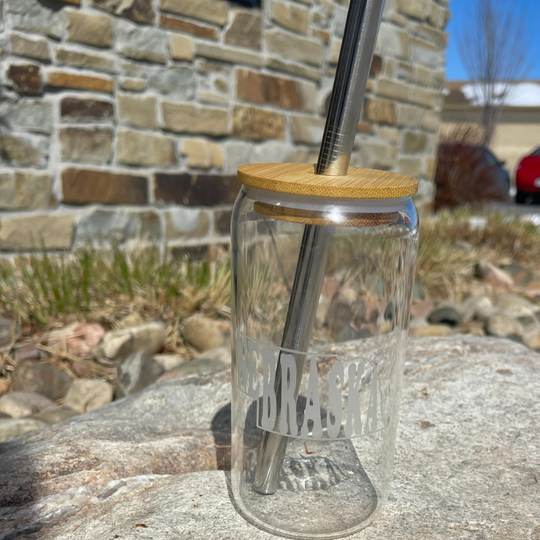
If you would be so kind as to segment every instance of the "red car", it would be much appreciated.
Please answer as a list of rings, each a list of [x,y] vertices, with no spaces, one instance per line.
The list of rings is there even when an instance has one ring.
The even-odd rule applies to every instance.
[[[516,203],[523,204],[531,202],[536,198],[540,198],[540,147],[531,154],[523,159],[519,165],[516,175],[516,186],[517,190],[516,197]]]

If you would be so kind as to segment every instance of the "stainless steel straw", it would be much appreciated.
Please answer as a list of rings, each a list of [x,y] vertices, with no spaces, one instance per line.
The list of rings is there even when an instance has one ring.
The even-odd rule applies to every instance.
[[[384,0],[351,0],[345,31],[322,143],[315,174],[331,176],[347,175],[350,159],[364,98],[365,91],[384,5]],[[302,373],[307,352],[311,338],[318,304],[323,282],[326,264],[334,230],[331,226],[306,225],[302,241],[282,342],[282,348],[301,352],[295,358],[298,373]],[[254,484],[255,491],[266,495],[276,493],[287,443],[287,437],[264,431],[257,462]],[[281,382],[281,362],[278,361],[275,383],[277,402],[276,426],[279,425],[281,412],[280,394]],[[298,377],[296,392],[297,395],[302,377]]]

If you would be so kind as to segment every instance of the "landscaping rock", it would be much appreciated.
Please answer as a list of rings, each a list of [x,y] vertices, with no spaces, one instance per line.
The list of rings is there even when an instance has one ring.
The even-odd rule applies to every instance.
[[[125,359],[117,368],[117,378],[115,382],[116,390],[116,397],[121,398],[133,394],[142,390],[157,381],[163,372],[163,368],[146,352],[142,351],[134,354]]]
[[[474,275],[497,288],[508,288],[512,287],[514,283],[512,277],[507,273],[486,261],[482,261],[477,264]]]
[[[227,404],[231,388],[224,371],[215,376],[162,382],[138,394],[72,421],[0,446],[0,499],[3,533],[7,538],[37,537],[41,540],[90,540],[110,538],[168,540],[183,532],[192,540],[269,540],[274,537],[252,526],[240,516],[231,503],[226,472],[213,471],[230,446]],[[358,540],[445,540],[471,537],[513,540],[536,540],[538,497],[534,472],[540,468],[539,427],[535,414],[540,387],[540,356],[517,344],[494,339],[457,336],[449,338],[411,340],[409,344],[398,434],[394,480],[388,505],[372,526],[350,538]]]
[[[462,304],[461,309],[463,320],[467,323],[476,319],[481,321],[485,321],[494,313],[495,309],[491,300],[485,296],[480,296],[476,297],[472,297],[468,299]]]
[[[425,298],[425,289],[424,285],[420,282],[416,282],[414,283],[413,292],[413,299],[418,300],[424,300]]]
[[[532,282],[538,279],[538,275],[526,268],[522,265],[516,262],[506,265],[502,268],[505,272],[513,278],[515,284],[519,286],[527,286]]]
[[[157,354],[152,357],[163,369],[165,371],[170,371],[178,367],[183,364],[187,361],[183,355],[177,354]]]
[[[11,392],[0,397],[0,413],[4,413],[13,418],[18,418],[27,417],[40,412],[50,406],[54,405],[54,402],[46,397],[38,394],[26,392]]]
[[[476,336],[481,337],[485,336],[485,323],[482,321],[471,321],[466,324],[462,329],[463,332],[468,334],[472,336]]]
[[[118,322],[118,327],[123,329],[128,328],[144,325],[145,322],[142,316],[137,312],[133,312],[121,319],[119,323]]]
[[[163,375],[160,380],[169,380],[175,378],[188,378],[194,376],[208,375],[220,370],[227,369],[222,363],[216,360],[202,358],[200,359],[195,359]]]
[[[64,401],[64,405],[80,413],[86,413],[104,406],[113,401],[114,387],[109,383],[103,380],[81,379],[75,381],[69,391]]]
[[[489,317],[487,321],[486,328],[487,333],[492,336],[517,340],[521,341],[524,337],[525,331],[522,324],[518,321],[502,313],[498,312]]]
[[[4,378],[0,378],[0,396],[4,395],[6,393],[10,390],[11,384],[9,380]]]
[[[431,302],[423,300],[418,301],[413,301],[411,308],[411,318],[426,318],[433,312],[434,308],[433,304]]]
[[[17,328],[15,322],[10,319],[4,317],[0,317],[0,349],[8,346],[16,339],[17,335]]]
[[[539,333],[535,335],[526,340],[526,342],[527,346],[534,350],[540,351],[540,333]]]
[[[200,351],[205,351],[220,347],[224,342],[224,337],[217,321],[198,315],[194,315],[184,321],[183,332],[185,340],[191,345]]]
[[[331,300],[326,319],[326,325],[329,329],[331,334],[335,336],[340,335],[345,328],[349,327],[353,319],[353,304],[357,301],[358,295],[353,289],[342,289],[335,293]],[[362,315],[362,314],[358,312],[361,307],[357,303],[356,307],[357,315]],[[365,305],[363,314],[365,317]]]
[[[526,317],[533,317],[540,313],[540,305],[533,304],[532,302],[515,294],[507,293],[496,296],[493,300],[494,305],[508,316],[515,318]]]
[[[94,351],[94,354],[99,360],[107,362],[119,362],[131,355],[140,352],[144,352],[150,355],[160,352],[164,346],[166,337],[164,324],[160,322],[150,322],[139,326],[127,328],[111,332],[106,333],[103,338]]]
[[[60,351],[66,351],[75,356],[83,356],[89,354],[93,348],[97,345],[104,336],[105,332],[102,326],[98,324],[87,324],[75,323],[60,330],[52,332],[49,337],[49,346]]]
[[[33,419],[43,422],[49,425],[57,424],[72,418],[79,415],[80,413],[67,406],[62,406],[54,405],[49,407],[48,407],[41,412],[32,416]]]
[[[426,326],[420,326],[410,329],[410,337],[435,337],[448,336],[452,334],[454,330],[450,326],[442,324],[439,325],[433,324]]]
[[[56,401],[66,396],[71,384],[71,379],[68,374],[43,363],[33,360],[28,360],[17,365],[12,375],[13,390],[19,392],[28,392],[42,395]]]
[[[409,326],[410,329],[415,328],[425,327],[429,326],[429,324],[426,319],[421,317],[418,317],[411,320]]]
[[[30,343],[22,346],[15,351],[14,359],[17,364],[26,360],[35,360],[39,359],[42,355],[40,351],[35,344]]]
[[[21,436],[27,433],[33,432],[48,427],[48,424],[40,420],[29,418],[10,419],[0,419],[0,442],[3,442],[11,440]]]
[[[462,322],[463,318],[458,307],[453,304],[447,303],[440,306],[433,311],[431,313],[428,317],[428,321],[430,324],[437,325],[443,324],[455,327],[459,326]]]

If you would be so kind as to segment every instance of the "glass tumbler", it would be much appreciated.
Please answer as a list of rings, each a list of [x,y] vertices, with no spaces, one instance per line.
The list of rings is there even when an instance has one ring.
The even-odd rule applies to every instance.
[[[412,199],[419,185],[415,178],[388,172],[350,168],[347,176],[317,176],[309,164],[267,164],[242,166],[237,174],[242,185],[232,217],[233,307],[232,492],[237,509],[248,521],[269,532],[291,538],[336,538],[349,535],[369,525],[380,512],[388,496],[392,470],[418,238],[418,218]]]

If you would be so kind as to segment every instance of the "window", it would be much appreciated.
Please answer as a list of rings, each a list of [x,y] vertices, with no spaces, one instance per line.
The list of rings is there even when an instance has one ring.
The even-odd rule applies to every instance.
[[[540,148],[538,148],[538,149],[534,151],[531,155],[531,156],[536,157],[540,157]]]
[[[260,9],[261,7],[261,0],[228,0],[233,4],[234,4],[249,8],[253,8]],[[191,0],[194,1],[198,1],[196,0]]]

